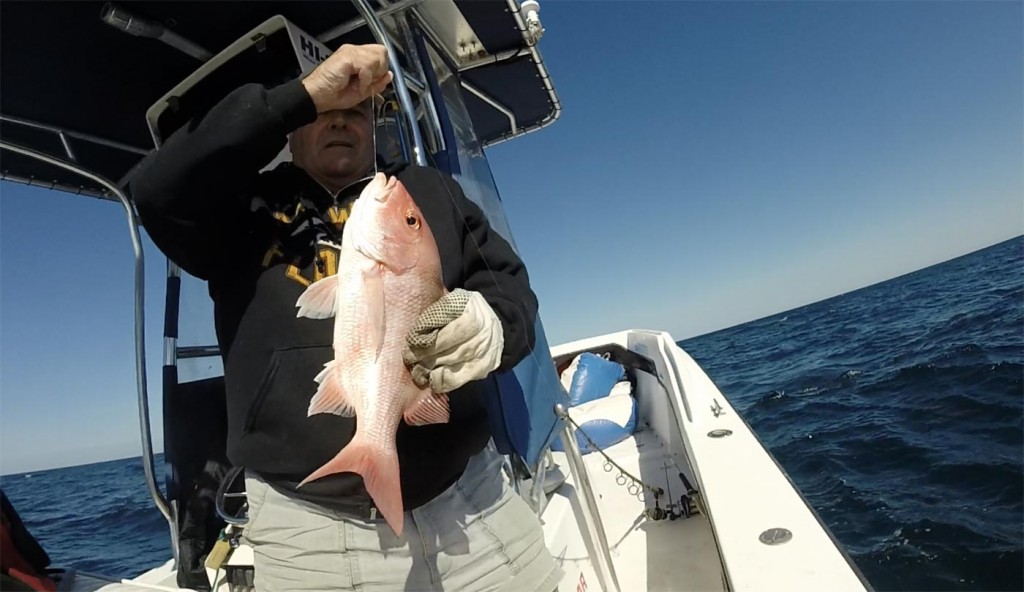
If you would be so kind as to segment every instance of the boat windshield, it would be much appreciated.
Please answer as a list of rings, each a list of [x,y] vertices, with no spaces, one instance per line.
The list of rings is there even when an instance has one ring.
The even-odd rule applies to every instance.
[[[216,355],[218,341],[215,331],[213,303],[209,295],[207,283],[181,271],[178,317],[179,321],[177,346],[179,350],[195,352],[195,355],[183,355],[179,352],[176,362],[179,383],[185,383],[223,376],[223,365],[221,356]],[[151,384],[159,384],[157,377],[150,377]],[[211,355],[200,355],[205,347]],[[159,260],[166,260],[161,253]]]
[[[426,51],[429,62],[441,92],[448,121],[451,126],[455,142],[454,150],[448,150],[449,158],[454,161],[450,173],[459,183],[468,197],[481,207],[492,227],[515,248],[513,239],[495,182],[481,143],[477,136],[468,110],[464,102],[459,78],[437,52],[431,43],[425,43]]]

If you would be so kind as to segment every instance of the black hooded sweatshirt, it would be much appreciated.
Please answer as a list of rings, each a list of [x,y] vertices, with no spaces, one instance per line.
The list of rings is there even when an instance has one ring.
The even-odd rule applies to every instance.
[[[296,489],[297,483],[338,453],[354,434],[355,419],[326,414],[307,417],[308,404],[317,387],[314,377],[332,357],[333,319],[316,320],[296,317],[296,301],[309,283],[336,272],[337,251],[317,244],[322,237],[339,241],[349,207],[364,185],[359,182],[333,196],[300,168],[286,162],[267,172],[258,171],[284,148],[289,133],[317,118],[315,105],[299,79],[271,89],[253,83],[236,89],[210,110],[175,132],[160,149],[147,156],[129,185],[145,230],[164,254],[191,275],[207,281],[214,308],[216,331],[224,362],[228,418],[227,458],[234,464],[256,472],[273,485],[303,499],[364,514],[373,508],[359,476],[352,473],[335,474]],[[444,286],[480,292],[501,320],[505,343],[499,370],[507,370],[523,359],[533,346],[537,304],[525,267],[508,243],[491,228],[480,208],[466,197],[455,180],[429,168],[399,165],[386,171],[402,180],[434,233],[440,254]],[[494,380],[475,381],[450,394],[451,418],[448,424],[411,427],[401,423],[397,436],[403,498],[406,510],[422,505],[446,489],[461,475],[469,458],[484,448],[491,435],[482,398]]]

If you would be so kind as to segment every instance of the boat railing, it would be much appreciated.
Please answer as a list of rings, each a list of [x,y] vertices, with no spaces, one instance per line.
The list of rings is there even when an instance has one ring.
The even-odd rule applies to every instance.
[[[115,200],[122,204],[127,218],[134,255],[134,312],[135,368],[142,457],[146,486],[155,505],[168,523],[175,566],[178,561],[178,533],[174,504],[167,499],[157,482],[149,413],[149,394],[146,372],[144,277],[145,262],[137,211],[125,192],[120,189],[123,180],[114,182],[90,171],[78,162],[70,140],[87,142],[141,155],[147,154],[149,150],[93,136],[0,114],[3,122],[55,133],[60,141],[67,159],[39,152],[6,140],[0,140],[0,148],[79,175],[102,187],[104,191],[6,175],[3,179],[74,193]],[[428,167],[427,153],[409,88],[417,80],[406,75],[398,60],[398,56],[381,20],[382,16],[409,8],[416,17],[415,5],[423,0],[402,0],[375,12],[366,0],[351,0],[363,17],[344,25],[352,29],[366,25],[377,41],[387,48],[390,70],[403,73],[393,79],[396,97],[406,121],[414,163]],[[565,422],[561,436],[564,441],[570,470],[581,494],[582,528],[597,556],[593,558],[602,588],[607,591],[618,591],[619,587],[598,508],[571,422]],[[529,53],[537,63],[555,108],[553,113],[543,121],[528,128],[518,126],[511,112],[494,99],[468,83],[462,86],[510,117],[511,133],[487,143],[493,144],[542,128],[558,118],[561,108],[535,45],[541,32],[528,14],[524,17],[516,0],[508,0],[508,5],[524,38],[531,39],[529,47],[516,53]],[[216,356],[221,353],[217,345],[177,345],[176,331],[165,331],[164,350],[164,365],[176,366],[178,360]],[[542,498],[546,465],[541,460],[530,497]],[[180,278],[180,268],[168,261],[168,279]],[[554,411],[565,419],[568,410],[560,405]],[[480,66],[482,62],[465,65],[465,69]],[[239,497],[245,494],[226,494],[222,497]],[[168,298],[177,298],[178,293],[168,292]],[[169,282],[169,290],[173,283],[180,290],[180,282]],[[424,24],[425,20],[416,18],[417,24]]]
[[[77,150],[73,147],[73,143],[88,144],[137,155],[147,155],[146,149],[135,146],[65,128],[49,125],[28,119],[0,113],[0,121],[9,125],[14,129],[29,130],[53,134],[59,142],[65,154],[64,163],[70,167],[78,164]],[[27,177],[4,170],[0,172],[0,179],[36,187],[51,189],[78,195],[87,195],[103,199],[114,200],[119,199],[111,194],[82,186],[74,186],[54,181],[45,181],[39,178]],[[7,139],[7,145],[18,145]],[[64,165],[65,170],[79,171],[79,169],[70,169]]]
[[[563,421],[561,437],[577,493],[582,495],[580,502],[582,524],[579,525],[583,534],[587,537],[596,556],[591,557],[600,585],[605,592],[618,592],[620,588],[612,560],[610,548],[600,515],[598,506],[578,443],[573,422],[569,420],[568,408],[561,404],[557,404],[554,411]]]
[[[401,108],[401,112],[405,114],[413,144],[413,156],[417,165],[428,166],[427,155],[419,125],[416,119],[416,112],[406,83],[405,76],[395,75],[392,82]],[[364,19],[368,27],[377,41],[386,48],[391,71],[397,73],[403,73],[404,70],[398,60],[398,56],[379,16],[369,5],[367,0],[352,0]]]
[[[147,487],[155,504],[168,523],[171,533],[172,546],[177,560],[178,537],[174,515],[171,507],[156,481],[150,422],[145,356],[144,289],[144,256],[137,215],[134,205],[120,188],[111,181],[76,164],[11,143],[0,139],[0,148],[80,175],[106,188],[123,206],[126,214],[134,253],[134,307],[137,398],[142,446],[142,459]]]

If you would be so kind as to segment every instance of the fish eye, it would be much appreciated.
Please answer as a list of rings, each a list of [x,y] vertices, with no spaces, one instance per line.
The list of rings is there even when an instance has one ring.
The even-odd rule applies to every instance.
[[[418,228],[420,224],[419,220],[412,212],[407,212],[405,220],[407,225],[413,228]]]

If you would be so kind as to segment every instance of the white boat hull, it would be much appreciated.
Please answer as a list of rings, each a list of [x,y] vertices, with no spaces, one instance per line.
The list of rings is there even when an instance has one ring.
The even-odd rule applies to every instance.
[[[701,367],[664,332],[633,330],[568,343],[552,348],[553,358],[616,345],[652,359],[662,380],[637,372],[636,396],[639,407],[638,433],[606,451],[612,457],[625,459],[624,467],[651,476],[657,486],[666,487],[667,480],[676,498],[681,492],[681,481],[672,481],[672,469],[684,473],[699,492],[702,514],[675,522],[640,519],[624,533],[623,526],[641,513],[645,504],[614,481],[616,472],[604,472],[604,459],[593,453],[585,457],[612,552],[614,567],[621,590],[712,590],[865,591],[869,586],[793,483]],[[572,527],[561,521],[556,532],[549,532],[548,544],[560,544]],[[569,574],[560,589],[568,591],[578,575]],[[658,471],[670,459],[675,466]],[[552,500],[545,515],[558,505]],[[589,588],[597,580],[586,576]]]
[[[632,330],[559,345],[551,350],[552,358],[562,358],[615,345],[653,360],[658,376],[637,371],[634,395],[638,403],[638,425],[632,436],[603,450],[616,464],[649,485],[666,490],[661,507],[678,500],[685,490],[680,473],[696,488],[699,512],[686,518],[653,520],[645,512],[655,505],[651,492],[637,492],[602,455],[594,452],[583,457],[589,483],[597,503],[596,514],[606,536],[615,581],[607,588],[623,590],[711,590],[864,591],[870,587],[807,502],[726,398],[694,360],[664,332]],[[599,563],[601,542],[587,536],[585,506],[565,452],[552,452],[548,491],[541,515],[547,544],[566,572],[558,590],[566,592],[603,589]],[[170,561],[134,579],[97,588],[73,588],[106,591],[175,590],[173,566]],[[251,566],[252,550],[242,545],[229,560],[230,565]]]

